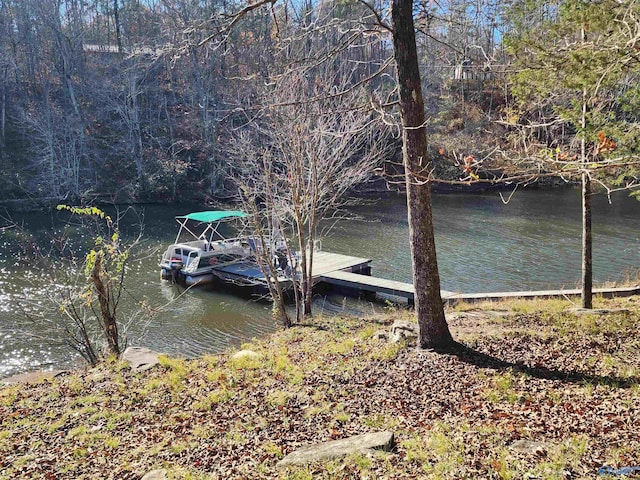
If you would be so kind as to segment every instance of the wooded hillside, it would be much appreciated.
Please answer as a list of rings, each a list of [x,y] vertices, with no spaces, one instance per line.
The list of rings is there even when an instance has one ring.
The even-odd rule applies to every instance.
[[[211,197],[234,195],[234,190],[226,179],[235,164],[227,144],[232,132],[251,127],[252,120],[267,114],[271,89],[286,72],[296,71],[308,78],[310,99],[315,91],[327,92],[326,66],[333,70],[336,96],[342,88],[362,90],[363,103],[373,114],[393,123],[397,104],[390,37],[384,27],[388,4],[381,2],[266,2],[257,9],[242,2],[217,0],[0,0],[0,200],[31,198],[49,199],[80,198],[125,202],[142,201],[206,200]],[[513,122],[519,118],[507,78],[512,61],[502,45],[505,35],[550,20],[558,9],[543,1],[537,9],[528,10],[525,23],[519,1],[479,0],[453,0],[446,2],[424,2],[413,5],[431,150],[436,177],[452,179],[465,178],[465,164],[482,159],[482,168],[492,169],[526,143]],[[556,125],[532,133],[552,145],[554,132],[566,132]],[[531,108],[526,118],[541,118],[542,110]],[[397,173],[393,156],[383,171]]]
[[[353,86],[383,70],[370,91],[387,83],[386,95],[390,96],[390,42],[376,30],[372,10],[354,1],[338,4],[284,3],[251,11],[231,30],[222,32],[226,16],[242,8],[242,4],[224,1],[152,0],[1,0],[0,5],[0,198],[97,197],[120,201],[198,200],[225,193],[225,176],[234,161],[224,154],[224,143],[230,128],[242,128],[260,108],[257,91],[291,66],[313,72],[312,64],[333,56],[336,67],[345,70]],[[494,87],[496,78],[482,56],[494,54],[498,5],[480,8],[460,1],[445,14],[429,7],[418,13],[424,34],[419,36],[428,86],[429,114],[449,136],[461,133],[501,105],[505,95]],[[198,46],[210,34],[216,40]]]

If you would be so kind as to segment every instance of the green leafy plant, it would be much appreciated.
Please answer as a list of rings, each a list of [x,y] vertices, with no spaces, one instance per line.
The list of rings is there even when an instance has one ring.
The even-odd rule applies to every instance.
[[[109,355],[120,356],[124,340],[120,335],[117,314],[123,290],[127,262],[130,257],[131,249],[123,245],[119,229],[110,216],[97,207],[78,207],[58,204],[57,211],[66,210],[79,217],[104,221],[105,233],[96,235],[93,246],[85,256],[83,270],[86,280],[85,288],[76,295],[68,297],[68,301],[60,305],[61,313],[66,314],[77,328],[72,337],[72,346],[92,365],[96,365],[100,358],[100,354],[91,338],[87,324],[86,312],[91,311],[98,324],[106,345],[106,351]]]

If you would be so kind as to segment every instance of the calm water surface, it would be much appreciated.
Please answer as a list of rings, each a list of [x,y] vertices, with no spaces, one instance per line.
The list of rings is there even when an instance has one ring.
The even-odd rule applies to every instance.
[[[577,189],[547,192],[518,192],[506,206],[497,194],[435,195],[433,200],[439,265],[443,288],[450,291],[475,292],[575,287],[580,277],[580,198]],[[157,265],[162,248],[173,241],[176,231],[174,216],[199,209],[187,206],[146,206],[144,210],[144,246],[155,253],[135,266],[128,276],[128,286],[133,295],[155,306],[170,304],[150,322],[133,321],[128,333],[129,344],[141,344],[160,351],[187,356],[218,352],[254,337],[264,335],[276,328],[270,316],[270,306],[209,289],[194,289],[187,292],[160,280]],[[0,378],[14,373],[40,368],[67,367],[77,361],[48,329],[29,320],[24,310],[39,308],[37,302],[50,287],[34,272],[28,272],[17,267],[4,240],[0,236]],[[374,275],[409,282],[411,275],[405,200],[402,195],[389,195],[354,210],[363,220],[344,221],[333,226],[323,238],[323,250],[371,258]],[[640,265],[640,203],[621,195],[614,198],[611,205],[603,195],[593,200],[595,282],[623,279],[638,272]],[[16,216],[12,217],[34,233],[52,229],[52,215],[36,214]],[[336,310],[342,298],[317,299],[316,309]],[[349,301],[349,307],[370,312],[374,307]]]

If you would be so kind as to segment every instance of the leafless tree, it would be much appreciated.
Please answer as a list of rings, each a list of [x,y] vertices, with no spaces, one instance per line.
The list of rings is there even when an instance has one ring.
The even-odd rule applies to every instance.
[[[316,80],[310,88],[308,78],[296,72],[278,79],[263,98],[266,104],[260,116],[244,126],[234,137],[230,148],[238,162],[236,178],[242,194],[263,209],[261,222],[280,232],[284,238],[295,238],[295,247],[289,244],[289,252],[296,251],[297,273],[293,271],[294,289],[298,291],[303,315],[311,315],[314,254],[320,221],[333,215],[346,203],[349,190],[369,179],[375,167],[390,154],[390,130],[379,123],[376,117],[361,107],[363,98],[358,91],[332,98],[331,92],[343,90],[344,86],[335,84],[335,77],[329,76]],[[311,96],[317,100],[308,101]]]
[[[434,241],[430,195],[429,173],[432,167],[428,157],[425,114],[417,52],[413,16],[413,0],[391,0],[391,18],[389,19],[372,4],[363,1],[359,2],[364,16],[358,22],[375,35],[391,33],[398,85],[398,101],[403,133],[403,154],[409,214],[410,240],[416,297],[416,310],[420,329],[419,342],[421,347],[446,348],[453,343],[444,315]],[[222,28],[206,40],[211,41],[220,37],[225,38],[238,22],[255,10],[266,4],[273,5],[274,1],[259,1],[242,9]],[[294,196],[300,194],[294,181],[305,180],[305,175],[295,174],[297,166],[294,161],[291,169],[285,171],[294,173],[291,191]],[[313,246],[307,242],[313,239],[313,233],[303,237],[304,233],[299,227],[304,224],[298,220],[298,234],[302,246]],[[306,94],[315,102],[324,97]],[[329,58],[335,58],[336,50],[328,52]],[[293,210],[293,219],[300,219],[299,213]],[[308,216],[308,221],[315,226],[314,216]],[[322,57],[312,65],[323,65]],[[312,167],[311,178],[319,178]],[[309,192],[313,198],[314,192],[312,188]],[[304,271],[309,267],[303,263]],[[331,93],[325,90],[324,95]]]
[[[137,299],[131,307],[131,299],[136,299],[126,287],[125,280],[130,263],[135,261],[133,254],[138,252],[137,246],[142,234],[127,243],[122,239],[118,227],[118,218],[113,220],[101,210],[94,207],[60,207],[64,210],[69,210],[73,213],[68,225],[59,235],[38,241],[16,227],[23,241],[15,247],[21,248],[23,261],[41,271],[49,280],[50,287],[42,290],[39,295],[26,295],[22,301],[25,314],[33,321],[45,325],[52,338],[56,338],[78,353],[91,365],[95,365],[106,355],[120,356],[126,345],[126,332],[134,322],[139,325],[150,319],[158,310]],[[93,238],[94,244],[87,246],[77,234],[81,230]],[[125,297],[129,308],[122,308]],[[33,303],[37,308],[29,307]]]

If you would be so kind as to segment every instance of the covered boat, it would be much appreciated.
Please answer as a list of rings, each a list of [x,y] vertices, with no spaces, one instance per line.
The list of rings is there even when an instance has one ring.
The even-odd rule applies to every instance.
[[[246,235],[227,238],[221,233],[220,226],[226,222],[239,220],[248,216],[245,212],[224,210],[196,212],[175,218],[180,226],[175,242],[166,249],[160,262],[161,278],[185,284],[189,286],[209,283],[215,280],[241,287],[253,287],[258,291],[266,291],[268,282],[258,262],[267,259],[273,263],[275,276],[284,288],[290,287],[292,283],[291,277],[295,274],[296,264],[291,265],[287,262],[286,243],[281,239],[271,237]],[[188,235],[187,241],[181,239]]]
[[[160,263],[161,277],[184,283],[189,286],[199,284],[208,283],[214,280],[213,268],[243,262],[251,257],[251,246],[249,240],[245,237],[226,238],[220,231],[220,227],[223,223],[241,219],[248,216],[245,212],[228,210],[218,210],[189,213],[175,218],[180,226],[175,242],[166,249]],[[186,236],[190,236],[185,242],[181,239]]]

